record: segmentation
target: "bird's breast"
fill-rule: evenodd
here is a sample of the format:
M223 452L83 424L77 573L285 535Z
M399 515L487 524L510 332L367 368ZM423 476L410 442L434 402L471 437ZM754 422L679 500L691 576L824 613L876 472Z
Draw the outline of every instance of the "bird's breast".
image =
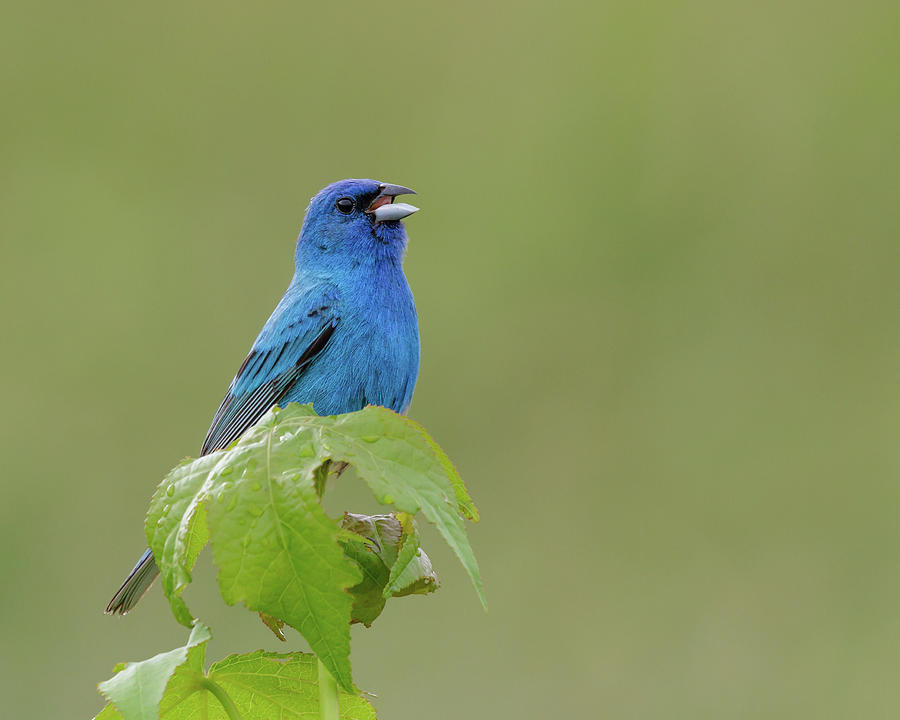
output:
M411 292L402 274L390 283L382 283L360 294L351 322L355 326L351 334L355 339L353 351L355 374L363 395L361 405L373 404L388 407L398 412L405 411L411 400L419 365L419 339L417 315Z
M403 413L410 405L419 367L419 339L417 315L411 292L403 274L398 277L377 277L378 282L359 283L342 289L339 323L326 347L291 393L291 399L300 402L312 402L318 414L336 414L358 410L368 405L380 405Z

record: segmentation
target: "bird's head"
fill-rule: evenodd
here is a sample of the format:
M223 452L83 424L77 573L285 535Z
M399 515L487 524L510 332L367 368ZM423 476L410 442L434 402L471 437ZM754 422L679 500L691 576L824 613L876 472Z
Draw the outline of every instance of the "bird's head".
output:
M413 190L403 186L365 179L350 179L336 182L321 190L311 201L306 213L298 241L296 258L298 266L314 267L321 264L338 265L343 261L358 263L363 260L390 257L401 259L406 245L406 235L401 220L419 210L410 204L393 202L398 195L414 194Z

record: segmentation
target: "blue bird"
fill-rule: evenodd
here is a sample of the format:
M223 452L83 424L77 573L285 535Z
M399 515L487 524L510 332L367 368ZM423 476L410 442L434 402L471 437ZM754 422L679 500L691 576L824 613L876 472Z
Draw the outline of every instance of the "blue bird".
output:
M418 318L412 294L401 266L408 240L401 220L418 210L412 205L394 202L396 196L415 192L405 187L360 178L331 183L310 201L296 246L294 275L284 295L256 339L213 418L201 450L202 455L227 447L273 406L292 402L311 403L320 416L357 411L368 405L380 405L404 414L411 401L419 366ZM125 614L135 605L159 573L150 549L146 550L106 608L106 613Z

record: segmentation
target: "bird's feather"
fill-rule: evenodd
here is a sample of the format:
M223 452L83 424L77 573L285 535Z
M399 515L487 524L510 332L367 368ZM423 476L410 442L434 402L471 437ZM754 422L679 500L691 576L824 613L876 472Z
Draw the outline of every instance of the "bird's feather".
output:
M259 420L263 414L280 401L325 347L340 321L336 311L334 294L318 289L312 292L288 294L270 318L232 382L212 421L201 450L203 455L228 446ZM287 316L293 320L284 326L281 321Z

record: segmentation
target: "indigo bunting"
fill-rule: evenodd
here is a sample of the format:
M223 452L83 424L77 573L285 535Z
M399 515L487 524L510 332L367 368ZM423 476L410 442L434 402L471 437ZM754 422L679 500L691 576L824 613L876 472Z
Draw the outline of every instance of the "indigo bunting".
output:
M353 412L373 403L404 413L411 401L419 367L419 342L417 312L402 266L407 240L401 220L418 210L412 205L394 202L396 196L415 192L408 187L352 178L334 183L319 192L309 203L294 254L295 271L287 290L257 337L214 416L201 450L201 456L228 446L275 404L311 403L319 415ZM131 610L159 573L152 552L146 550L107 606L107 613L124 614Z

